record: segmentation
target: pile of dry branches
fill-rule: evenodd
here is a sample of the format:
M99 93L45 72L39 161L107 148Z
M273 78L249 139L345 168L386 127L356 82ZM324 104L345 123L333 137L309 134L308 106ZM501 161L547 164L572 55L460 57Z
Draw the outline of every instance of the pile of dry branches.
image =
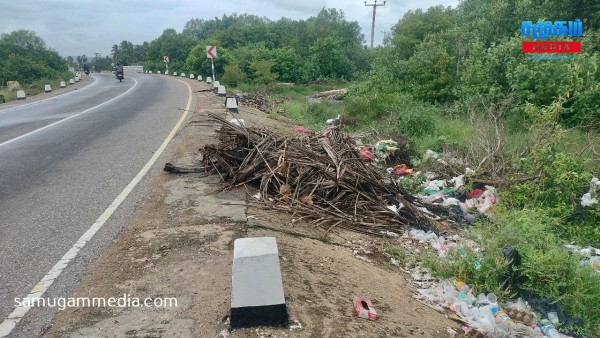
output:
M284 102L283 100L277 100L269 97L266 93L261 92L254 93L239 95L239 103L244 106L254 108L260 110L264 112L269 113Z
M346 89L338 89L334 90L331 90L317 93L311 96L311 98L318 99L338 100L342 98L349 91Z
M337 226L363 233L381 235L387 231L398 231L412 225L427 230L434 230L431 220L415 205L416 201L411 195L404 193L373 166L361 160L352 141L336 128L329 128L319 134L295 136L281 136L267 130L247 128L233 124L211 113L208 118L222 126L217 131L220 141L219 145L207 145L203 150L203 159L206 169L211 167L233 186L252 184L259 188L261 205L293 213L301 219L305 219L326 230L325 234ZM391 210L389 206L397 206L397 211Z

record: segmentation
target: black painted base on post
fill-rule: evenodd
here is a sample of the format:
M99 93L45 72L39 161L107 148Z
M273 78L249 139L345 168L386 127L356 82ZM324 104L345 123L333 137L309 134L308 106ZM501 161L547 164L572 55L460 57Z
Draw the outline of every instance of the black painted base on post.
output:
M276 304L278 305L259 306L253 307L231 308L230 325L232 329L260 326L287 326L289 321L289 316L287 310L286 304Z

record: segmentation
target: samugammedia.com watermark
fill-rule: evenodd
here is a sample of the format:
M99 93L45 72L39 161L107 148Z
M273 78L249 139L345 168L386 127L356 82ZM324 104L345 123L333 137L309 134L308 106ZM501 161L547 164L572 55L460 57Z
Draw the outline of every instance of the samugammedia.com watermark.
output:
M567 61L571 61L575 60L575 56L571 55L535 55L533 56L528 56L527 59L531 61L544 61L546 60L551 61L558 60Z
M61 310L68 308L91 307L117 307L121 308L134 307L167 308L178 307L177 298L142 298L132 297L126 293L122 297L112 297L108 298L98 297L70 297L66 298L62 297L56 298L15 298L14 300L16 307L55 307Z

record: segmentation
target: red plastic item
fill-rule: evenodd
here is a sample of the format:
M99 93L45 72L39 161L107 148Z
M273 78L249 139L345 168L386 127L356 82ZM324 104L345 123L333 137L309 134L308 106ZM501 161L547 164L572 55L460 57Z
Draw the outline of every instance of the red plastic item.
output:
M363 161L364 160L365 162L369 162L373 161L374 157L373 153L367 148L365 147L360 147L359 150L359 155Z
M312 132L311 130L304 127L295 127L293 130L296 132L304 134L312 134Z
M397 176L413 175L413 169L408 168L406 164L399 164L393 168L392 173Z
M366 298L359 296L354 296L354 301L353 299L354 307L358 317L376 321L378 318L377 312L375 310L370 300Z
M470 199L477 198L481 196L484 192L484 190L480 189L475 189L467 193L467 197Z

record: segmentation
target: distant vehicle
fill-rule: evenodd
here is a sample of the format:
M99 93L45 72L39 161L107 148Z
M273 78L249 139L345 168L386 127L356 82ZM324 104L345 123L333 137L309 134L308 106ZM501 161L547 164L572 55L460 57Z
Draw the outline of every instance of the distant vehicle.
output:
M115 74L117 78L121 83L124 78L124 73L123 66L122 66L118 64L117 65L115 70Z

